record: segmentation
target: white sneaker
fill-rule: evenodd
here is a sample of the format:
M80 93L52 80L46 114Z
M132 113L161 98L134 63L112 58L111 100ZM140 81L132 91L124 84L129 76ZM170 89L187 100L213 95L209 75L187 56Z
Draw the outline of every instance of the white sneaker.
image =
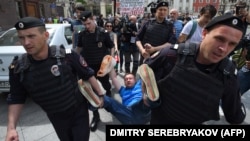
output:
M139 66L138 69L137 73L138 73L143 82L143 84L146 90L146 94L149 99L149 100L153 101L157 101L159 98L159 93L157 85L155 79L154 73L152 69L146 64L143 64Z
M116 64L116 62L114 58L110 55L106 55L103 59L99 70L97 73L97 76L102 77L109 73Z
M93 107L98 108L100 106L101 102L99 98L94 92L91 86L88 81L83 81L81 78L79 81L78 79L78 84L80 91L83 95L89 102Z

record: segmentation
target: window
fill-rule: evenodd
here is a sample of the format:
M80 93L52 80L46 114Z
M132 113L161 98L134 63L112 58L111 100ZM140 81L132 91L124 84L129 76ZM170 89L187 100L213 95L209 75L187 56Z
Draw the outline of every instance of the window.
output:
M65 37L68 44L72 44L72 32L70 28L71 27L65 27Z

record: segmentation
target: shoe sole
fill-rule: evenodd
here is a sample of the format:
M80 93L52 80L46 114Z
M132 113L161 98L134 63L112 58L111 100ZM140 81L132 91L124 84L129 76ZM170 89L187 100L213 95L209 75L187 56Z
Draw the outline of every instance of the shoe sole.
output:
M89 102L92 106L98 108L100 106L101 102L99 98L94 92L90 84L88 83L90 82L84 81L81 79L79 81L78 79L78 84L80 91L83 95Z
M114 66L116 65L116 61L115 60L112 56L108 55L107 55L103 58L100 68L97 73L97 76L102 77L109 73Z
M152 69L146 64L142 64L138 69L138 73L140 77L145 85L146 89L146 93L148 97L151 101L157 101L159 98L159 93L157 85L155 79L154 73Z

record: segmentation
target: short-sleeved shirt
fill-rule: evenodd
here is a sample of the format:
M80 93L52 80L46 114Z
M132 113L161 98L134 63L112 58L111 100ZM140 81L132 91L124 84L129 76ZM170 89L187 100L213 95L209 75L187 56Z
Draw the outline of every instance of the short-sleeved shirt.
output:
M202 41L202 32L203 28L197 23L196 29L195 30L192 36L187 40L186 41L186 42L199 43ZM194 21L193 23L193 20L191 20L187 23L186 23L181 32L181 34L184 34L188 36L190 33L192 29Z

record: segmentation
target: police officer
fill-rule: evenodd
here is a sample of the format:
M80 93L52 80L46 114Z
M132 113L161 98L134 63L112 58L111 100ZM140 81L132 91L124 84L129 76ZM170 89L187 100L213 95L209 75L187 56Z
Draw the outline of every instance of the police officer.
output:
M161 103L159 107L152 109L151 119L150 124L201 124L206 121L211 120L219 120L219 106L221 105L226 121L232 124L239 124L243 122L245 118L245 112L243 104L241 102L241 96L239 93L239 86L235 72L235 65L227 57L229 53L233 50L239 42L244 32L244 27L242 21L238 17L230 15L225 15L221 16L218 16L211 20L205 27L202 33L203 39L201 44L187 43L171 45L163 49L156 55L145 61L153 70L157 80Z
M18 140L18 134L16 130L17 121L26 100L29 95L46 113L54 128L58 136L61 141L67 141L80 140L85 141L89 140L89 136L90 132L89 127L89 118L87 101L80 93L77 83L77 78L80 78L84 80L88 80L98 95L102 97L103 94L94 76L94 71L90 68L85 66L82 58L76 53L69 49L64 49L64 47L54 46L48 47L47 40L49 37L49 32L46 31L45 24L40 19L32 17L26 17L21 19L15 24L20 42L23 46L27 53L24 54L18 57L15 57L9 68L10 93L8 96L7 101L9 105L9 109L7 131L6 141Z
M81 19L85 27L85 30L79 33L78 43L77 48L77 52L83 56L89 66L95 71L95 75L97 76L97 73L100 68L103 57L108 54L114 56L114 44L110 37L108 32L105 31L102 27L98 27L96 24L91 12L89 11L84 11L81 16ZM111 96L111 85L109 81L109 75L105 75L104 77L97 77L97 78L101 83L103 87L106 91L107 96ZM99 114L97 110L94 110L93 114L93 118L90 125L91 129L91 131L95 131L97 129L97 125L100 120L100 118Z
M165 18L168 16L168 2L158 2L160 3L157 3L155 10L156 8L155 18L149 20L143 25L142 26L137 36L136 43L137 47L138 47L141 54L140 64L144 58L147 58L154 53L159 50L165 47L166 44L171 44L176 43L176 39L174 31L174 27L172 23Z

